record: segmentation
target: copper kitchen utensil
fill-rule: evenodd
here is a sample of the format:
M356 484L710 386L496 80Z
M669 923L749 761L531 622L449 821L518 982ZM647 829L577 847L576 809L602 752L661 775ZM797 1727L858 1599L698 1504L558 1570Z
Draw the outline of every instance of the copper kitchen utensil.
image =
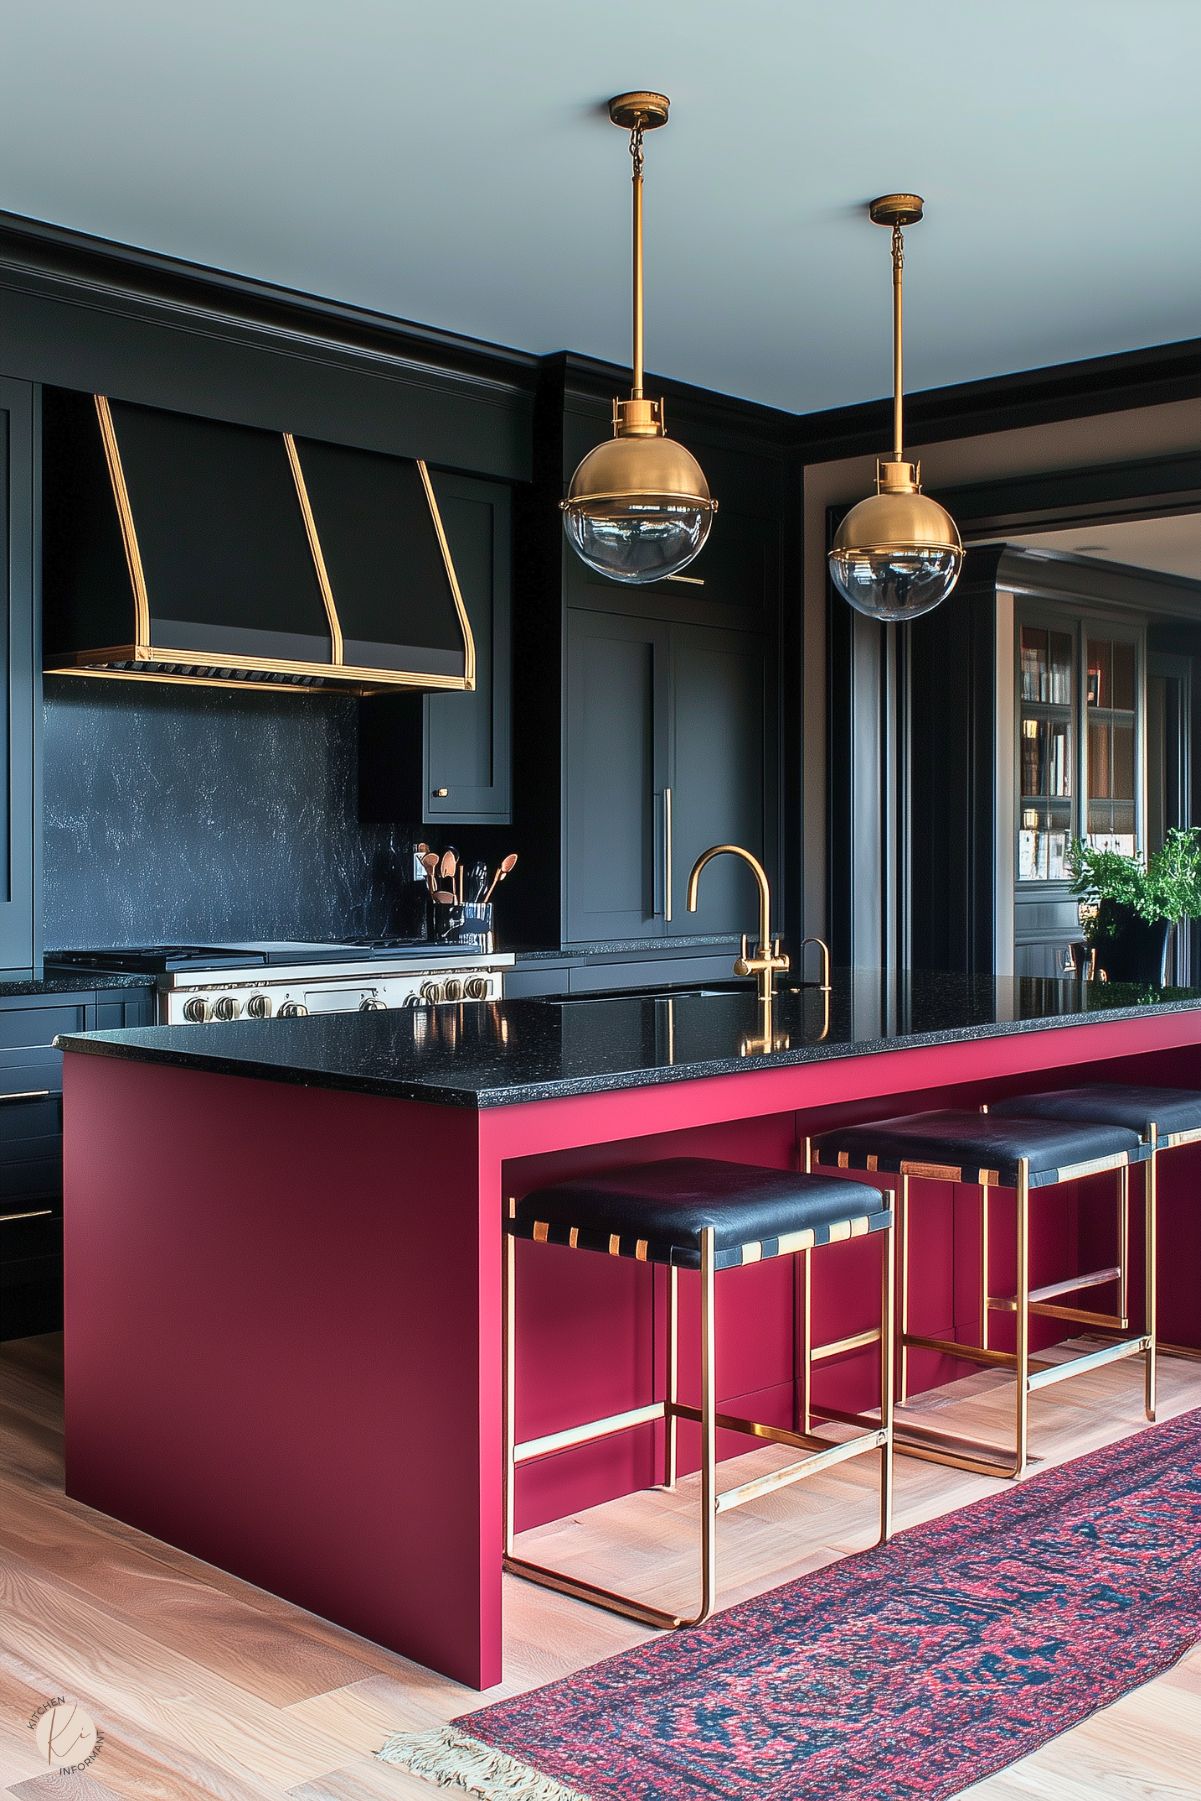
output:
M483 896L483 902L486 903L490 900L495 889L500 882L504 880L514 867L518 859L516 853L510 853L502 859L487 890Z
M433 895L437 886L437 875L440 860L436 852L426 852L420 859L425 870L427 882L430 894Z
M450 906L456 904L456 896L453 890L445 889L438 889L434 891L433 899L439 904Z

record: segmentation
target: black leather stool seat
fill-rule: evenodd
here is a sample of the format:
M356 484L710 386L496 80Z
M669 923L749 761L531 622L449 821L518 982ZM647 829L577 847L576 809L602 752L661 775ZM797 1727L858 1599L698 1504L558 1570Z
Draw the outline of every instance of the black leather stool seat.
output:
M1159 1087L1098 1084L1019 1096L994 1104L990 1110L994 1117L1038 1118L1116 1124L1136 1132L1146 1140L1154 1125L1160 1149L1201 1139L1201 1092Z
M1030 1187L1050 1186L1090 1172L1093 1166L1106 1169L1146 1160L1150 1150L1133 1130L1113 1124L982 1114L976 1111L943 1110L854 1124L821 1135L813 1141L814 1159L827 1166L916 1175L928 1172L966 1183L1015 1187L1020 1159L1028 1159Z
M689 1269L700 1268L700 1232L713 1227L716 1269L734 1267L881 1230L892 1224L891 1208L880 1190L867 1184L712 1159L680 1158L628 1166L574 1179L533 1191L519 1200L506 1228L511 1235Z

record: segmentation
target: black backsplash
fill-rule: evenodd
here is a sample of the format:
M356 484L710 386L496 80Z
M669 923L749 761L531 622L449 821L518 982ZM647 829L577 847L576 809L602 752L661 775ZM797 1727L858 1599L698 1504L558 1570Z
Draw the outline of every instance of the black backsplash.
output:
M365 826L357 818L358 702L351 696L283 695L70 678L46 679L44 766L44 943L58 949L275 938L315 940L421 931L420 889L411 882L412 847L418 834L409 826Z

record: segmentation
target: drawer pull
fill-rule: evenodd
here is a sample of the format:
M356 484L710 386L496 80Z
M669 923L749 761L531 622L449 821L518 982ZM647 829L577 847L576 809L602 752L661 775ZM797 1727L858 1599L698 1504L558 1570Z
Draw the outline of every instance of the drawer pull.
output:
M49 1098L51 1091L47 1089L16 1092L0 1094L0 1103L26 1101Z
M37 1210L4 1214L0 1214L0 1225L28 1219L53 1216L54 1212L53 1207Z

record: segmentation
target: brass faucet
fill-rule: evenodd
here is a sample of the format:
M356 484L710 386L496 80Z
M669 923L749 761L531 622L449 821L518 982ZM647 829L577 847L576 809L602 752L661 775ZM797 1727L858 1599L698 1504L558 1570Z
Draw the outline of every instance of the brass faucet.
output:
M740 954L733 965L735 976L756 976L759 1001L770 1003L773 997L775 974L788 971L789 957L782 953L780 936L772 937L770 924L771 898L768 877L761 863L752 853L737 845L721 844L707 849L697 860L690 874L687 895L688 911L696 911L699 879L702 870L711 859L724 853L740 857L750 866L758 884L760 901L760 917L758 943L753 956L749 954L747 933L742 934Z
M802 971L804 963L804 954L807 947L813 945L819 949L821 956L821 972L820 991L828 996L831 991L831 955L828 943L819 936L811 935L802 940L799 953Z

